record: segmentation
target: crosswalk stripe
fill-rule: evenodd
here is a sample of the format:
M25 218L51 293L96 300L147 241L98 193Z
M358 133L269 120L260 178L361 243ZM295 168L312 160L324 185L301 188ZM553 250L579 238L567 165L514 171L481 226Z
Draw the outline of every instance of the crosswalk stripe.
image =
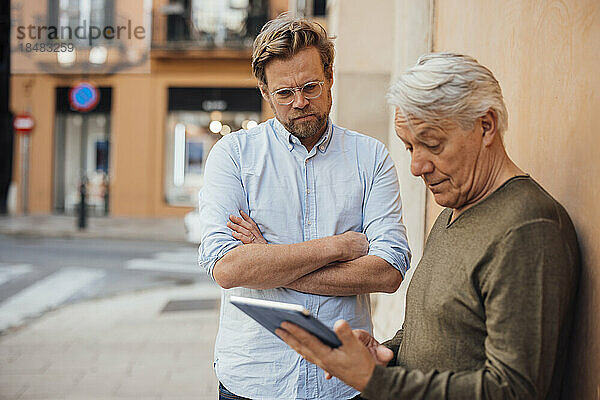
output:
M4 265L0 266L0 285L1 285L7 282L27 273L32 270L32 266L28 264L17 264L13 265Z
M154 259L160 260L161 262L165 262L185 264L195 264L198 257L198 253L197 250L185 250L187 251L169 252L159 252L154 255Z
M183 263L177 262L169 262L164 260L148 259L143 259L131 259L126 262L126 268L136 270L148 270L170 272L175 272L192 273L203 274L204 272L195 261Z
M63 303L83 289L89 286L105 276L105 271L94 269L70 268L65 268L37 282L11 297L0 305L0 330L20 324L27 318L38 316L45 311L55 307Z

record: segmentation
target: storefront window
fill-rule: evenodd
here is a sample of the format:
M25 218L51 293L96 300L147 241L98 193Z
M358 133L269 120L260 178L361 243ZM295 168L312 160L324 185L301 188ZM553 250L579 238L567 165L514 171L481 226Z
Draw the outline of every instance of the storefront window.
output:
M257 89L211 88L171 88L169 92L169 104L170 110L167 117L165 155L166 164L165 173L165 196L168 204L178 206L197 206L197 194L203 184L205 161L212 147L220 138L239 129L251 127L260 121L260 94ZM251 100L244 103L244 98Z

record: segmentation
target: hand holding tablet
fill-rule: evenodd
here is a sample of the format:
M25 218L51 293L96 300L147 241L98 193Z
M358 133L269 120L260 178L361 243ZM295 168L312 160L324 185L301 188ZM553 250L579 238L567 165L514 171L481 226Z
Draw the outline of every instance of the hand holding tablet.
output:
M334 332L320 321L311 315L310 312L300 305L235 296L231 296L230 302L275 335L275 330L279 328L282 322L287 321L296 324L317 337L324 343L333 348L339 347L341 342Z

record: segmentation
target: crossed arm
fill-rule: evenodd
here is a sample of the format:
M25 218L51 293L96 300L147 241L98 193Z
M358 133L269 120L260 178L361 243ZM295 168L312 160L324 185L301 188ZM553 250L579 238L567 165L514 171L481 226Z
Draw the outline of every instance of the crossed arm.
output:
M402 279L402 272L407 269L410 257L404 229L401 220L401 207L397 177L393 163L383 145L377 147L374 173L370 187L365 194L363 209L364 232L369 235L371 250L364 234L357 232L349 232L299 243L289 244L266 243L255 223L246 215L244 219L235 216L229 221L246 230L249 235L244 242L234 230L233 235L221 221L234 210L248 210L246 189L243 185L241 151L237 136L229 136L216 143L209 155L204 176L205 181L200 203L200 212L205 220L199 262L222 288L243 287L254 289L267 289L285 287L299 291L323 295L353 295L374 292L395 292ZM243 246L235 239L242 240Z
M314 294L337 296L347 296L375 292L395 292L402 281L402 275L386 261L379 257L367 254L369 246L364 234L350 231L342 234L289 245L268 244L262 235L256 223L242 211L242 217L231 216L227 225L232 231L232 236L245 244L231 250L215 264L213 275L217 283L225 288L240 286L255 289L265 289L283 287Z

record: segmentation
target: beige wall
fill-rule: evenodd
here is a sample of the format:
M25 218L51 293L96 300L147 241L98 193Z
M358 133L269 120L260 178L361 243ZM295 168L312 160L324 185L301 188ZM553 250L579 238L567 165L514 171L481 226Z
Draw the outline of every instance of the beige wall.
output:
M494 72L502 87L509 112L509 130L506 135L507 148L514 161L526 171L563 204L572 217L578 232L584 261L580 299L574 344L571 384L572 399L600 399L600 261L600 210L597 203L600 198L600 159L598 155L600 140L594 121L600 109L600 80L598 76L600 61L600 4L597 0L563 1L526 1L522 0L494 1L464 1L436 1L434 36L434 51L457 51L472 55Z
M125 80L120 80L112 92L110 175L110 215L145 216L155 215L152 205L156 188L156 179L153 175L155 164L162 165L163 157L154 145L155 136L159 135L160 129L155 123L156 115L152 111L152 106L155 100L151 90L151 81L147 75L131 75Z
M410 155L394 131L393 115L391 107L388 112L388 148L396 166L402 201L403 221L407 230L408 240L412 256L411 261L411 267L405 275L400 287L396 293L390 295L382 294L372 295L377 301L373 316L375 337L379 339L387 339L392 336L401 328L404 321L404 307L407 290L415 270L421 258L423 249L425 230L425 219L426 189L421 179L413 176L410 172ZM386 48L381 51L393 52L393 65L391 78L393 82L399 73L413 64L415 59L422 54L430 51L432 44L432 31L430 22L433 14L433 0L416 2L412 0L395 0L394 23L394 38L391 50ZM389 318L391 309L395 318ZM383 42L385 46L389 46L387 42Z
M27 111L33 116L35 123L34 129L30 135L29 149L28 202L30 212L47 212L51 211L52 175L52 158L54 139L54 101L55 95L52 77L41 75L22 75L17 78L13 77L11 81L11 109L13 113L18 114ZM22 176L21 165L21 135L17 135L14 142L13 181L20 182ZM21 197L22 193L21 186L17 185L17 202L20 212L22 209Z
M334 82L333 91L334 101L331 115L334 122L347 128L367 134L387 144L388 136L388 119L387 108L384 96L390 81L393 57L393 53L388 50L388 38L394 22L394 0L380 0L369 5L369 12L365 12L364 2L353 0L335 0L328 3L328 34L336 36L335 42L336 50L334 66Z

